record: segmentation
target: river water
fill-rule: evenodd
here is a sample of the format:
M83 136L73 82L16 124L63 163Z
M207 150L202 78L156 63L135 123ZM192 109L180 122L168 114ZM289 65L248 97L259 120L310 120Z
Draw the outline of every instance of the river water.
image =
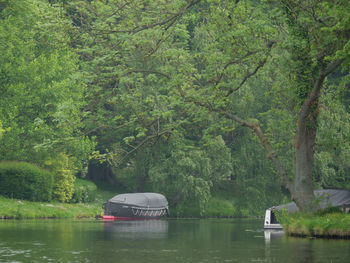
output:
M106 222L95 220L86 221L58 220L0 220L0 262L113 262L124 263L157 262L172 263L191 262L195 263L224 262L277 262L286 263L293 262L297 263L326 262L332 263L341 262L350 262L350 240L308 239L285 237L281 231L263 232L263 220L231 219L192 220L131 221Z

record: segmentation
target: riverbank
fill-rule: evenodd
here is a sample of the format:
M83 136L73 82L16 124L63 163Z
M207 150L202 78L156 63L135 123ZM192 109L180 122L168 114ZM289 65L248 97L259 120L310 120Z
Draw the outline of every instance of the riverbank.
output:
M28 219L51 218L93 218L97 215L95 214L99 214L103 211L101 205L108 199L112 197L114 193L107 191L103 191L99 190L96 197L96 201L89 203L83 203L71 204L55 202L46 203L42 202L34 202L23 200L13 199L0 196L0 219Z
M98 208L95 204L75 204L53 203L44 203L25 201L24 200L10 199L0 197L0 219L27 219L50 218L77 218L92 217L97 214Z
M97 214L100 215L102 211L102 204L108 199L115 195L113 194L115 193L98 191L97 197L95 201L91 203L83 203L71 204L55 202L48 203L42 202L34 202L16 199L13 199L0 196L0 219L28 219L51 218L94 218ZM214 198L209 203L206 212L199 216L199 212L190 204L179 211L179 209L171 209L171 217L178 218L227 218L238 217L233 213L235 212L234 208L230 202Z
M34 202L16 199L7 198L0 195L0 219L28 219L51 218L93 218L102 212L102 204L107 200L122 191L121 189L110 189L106 187L104 188L98 188L95 201L87 203L81 203L71 204L55 202L45 203L47 202ZM201 212L196 202L189 200L184 204L175 208L170 206L170 211L171 217L178 218L223 218L242 217L252 216L246 211L241 211L237 209L235 197L230 195L225 195L226 192L221 191L211 198L205 207L205 211Z
M318 214L314 215L306 214L292 214L287 217L283 217L282 221L283 228L286 234L292 236L305 237L328 238L350 239L350 214L336 213L330 213L326 214Z

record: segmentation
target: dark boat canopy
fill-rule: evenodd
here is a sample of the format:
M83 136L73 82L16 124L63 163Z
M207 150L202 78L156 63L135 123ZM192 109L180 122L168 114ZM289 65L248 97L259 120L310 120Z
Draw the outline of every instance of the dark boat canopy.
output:
M108 200L108 202L115 203L127 204L128 205L142 207L152 208L156 208L167 207L168 205L167 199L162 194L156 193L126 193L124 194L119 194Z
M349 208L350 206L350 191L346 190L330 189L325 189L323 190L316 190L315 189L314 194L318 203L319 209L324 209L330 207ZM299 209L294 202L290 202L292 203L285 204L270 208L270 209L275 210L287 209L289 213L290 212L295 212L299 211Z

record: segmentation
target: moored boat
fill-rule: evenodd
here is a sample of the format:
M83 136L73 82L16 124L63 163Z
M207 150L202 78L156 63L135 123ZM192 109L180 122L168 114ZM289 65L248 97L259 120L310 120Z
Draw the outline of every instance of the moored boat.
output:
M315 190L314 194L318 204L318 209L325 209L331 207L337 207L341 209L345 213L350 213L350 191L343 189L324 189L322 190ZM276 212L283 210L287 211L289 213L294 213L300 211L294 201L290 203L286 204L272 207L267 209L265 213L264 229L281 229L283 228L278 221L276 217Z
M104 211L103 218L105 220L139 220L154 219L158 219L166 215L169 216L168 202L166 198L162 194L156 193L126 193L117 195L107 201L103 206Z

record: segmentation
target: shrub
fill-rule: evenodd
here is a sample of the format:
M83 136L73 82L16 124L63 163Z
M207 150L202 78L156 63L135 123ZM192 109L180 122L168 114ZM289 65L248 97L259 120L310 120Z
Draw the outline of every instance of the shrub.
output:
M97 186L92 182L85 180L77 178L75 181L74 186L74 190L72 198L70 201L72 203L78 203L93 202L95 199L97 191Z
M10 162L0 162L0 194L11 198L15 198L28 200L35 201L49 201L51 200L53 185L53 174L46 170L42 169L35 165L25 162L12 161Z
M74 173L75 172L74 167L74 160L66 155L64 154L60 154L53 158L48 158L44 163L44 167L52 172L54 176L53 189L52 195L53 199L62 202L68 202L72 197L74 189L74 182L75 178Z
M221 198L213 197L212 197L209 201L206 206L206 210L205 215L209 217L229 217L235 215L237 215L237 212L232 201L226 200Z

